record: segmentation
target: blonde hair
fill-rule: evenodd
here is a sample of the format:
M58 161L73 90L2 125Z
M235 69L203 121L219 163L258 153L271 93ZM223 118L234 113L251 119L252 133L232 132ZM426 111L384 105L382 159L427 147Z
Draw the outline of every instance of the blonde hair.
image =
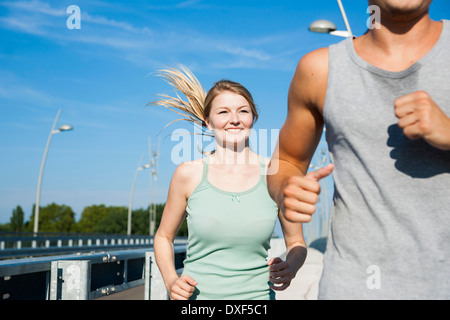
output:
M150 102L148 106L157 105L162 106L182 116L182 118L176 119L167 124L165 127L177 121L185 120L201 126L204 130L206 126L206 121L210 114L213 100L222 92L229 91L243 96L249 104L253 115L254 123L258 117L258 112L256 106L250 93L244 86L239 83L228 80L221 80L215 83L213 87L206 93L198 80L188 68L180 64L177 68L171 67L167 69L159 70L157 75L163 77L171 86L175 88L175 96L171 96L164 94L159 94L160 99ZM182 93L187 99L185 102L178 93Z

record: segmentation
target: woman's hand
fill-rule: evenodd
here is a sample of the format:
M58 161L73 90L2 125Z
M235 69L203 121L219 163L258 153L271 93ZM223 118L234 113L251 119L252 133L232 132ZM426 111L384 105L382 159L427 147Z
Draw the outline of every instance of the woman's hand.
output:
M187 275L183 275L183 276L178 278L173 281L171 285L169 295L170 293L170 299L173 300L188 300L192 295L194 293L195 287L198 284L194 279Z
M278 257L274 258L271 258L268 263L269 267L269 280L274 284L270 286L274 290L278 291L282 291L289 287L291 282L295 275L291 271L289 267L289 263L285 261Z

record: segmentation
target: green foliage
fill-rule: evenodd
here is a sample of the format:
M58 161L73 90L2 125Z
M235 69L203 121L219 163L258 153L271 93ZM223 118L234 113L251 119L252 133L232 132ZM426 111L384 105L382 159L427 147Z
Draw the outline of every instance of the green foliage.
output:
M108 213L103 219L99 220L95 229L96 234L97 233L126 234L127 230L128 210L126 207L108 207Z
M52 203L44 207L40 207L39 214L39 232L68 232L91 233L122 234L126 234L127 230L128 214L128 207L109 206L108 207L103 204L97 205L93 205L85 207L78 222L75 222L75 214L69 206ZM32 232L34 224L34 207L29 221L24 222L24 215L22 207L18 206L13 211L9 224L0 225L0 231L15 231L13 232L27 231ZM149 235L149 208L144 208L132 210L132 234L139 235ZM165 204L156 204L156 215L155 232L158 228L164 211ZM176 236L186 236L188 235L186 222L185 220Z
M9 230L13 232L19 232L24 231L24 213L21 207L21 206L18 205L15 210L14 208L10 219Z
M40 207L39 214L39 232L74 232L76 223L75 220L75 214L69 206L52 203L53 204L48 205L45 207ZM33 223L29 223L27 227L27 231L33 231L34 221L34 205L33 207L33 212L30 219Z
M94 233L98 232L97 230L99 222L105 219L109 214L110 209L106 207L102 204L103 205L94 205L85 207L82 213L81 217L76 226L77 232Z

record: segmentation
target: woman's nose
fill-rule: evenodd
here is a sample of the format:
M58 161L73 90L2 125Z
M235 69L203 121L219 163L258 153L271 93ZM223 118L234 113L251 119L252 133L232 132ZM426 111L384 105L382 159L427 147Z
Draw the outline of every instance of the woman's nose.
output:
M230 113L230 121L229 119L230 123L236 124L234 123L240 123L239 116L237 113L232 113L234 112Z

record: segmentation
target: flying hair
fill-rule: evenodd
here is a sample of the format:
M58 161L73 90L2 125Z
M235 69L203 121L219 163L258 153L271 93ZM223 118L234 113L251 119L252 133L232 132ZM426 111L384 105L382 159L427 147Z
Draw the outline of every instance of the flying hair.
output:
M169 122L164 128L173 123L182 120L191 122L202 127L206 127L204 114L206 93L198 80L188 68L180 64L178 68L172 67L158 71L157 76L161 77L175 89L175 96L171 96L164 94L158 94L159 99L151 102L147 105L151 106L156 105L162 106L174 112L182 117ZM183 100L180 96L180 93L186 97L187 101Z

